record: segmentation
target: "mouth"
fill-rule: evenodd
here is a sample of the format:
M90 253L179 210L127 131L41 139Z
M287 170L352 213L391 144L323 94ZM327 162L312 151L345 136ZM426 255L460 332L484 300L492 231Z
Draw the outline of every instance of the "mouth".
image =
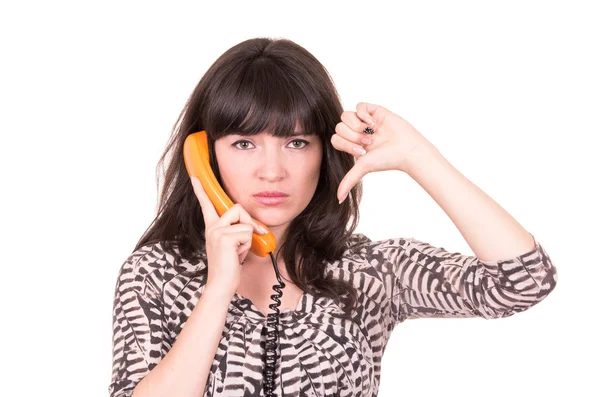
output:
M264 193L259 193L261 194L254 195L255 200L261 204L270 206L277 205L281 204L287 200L289 196L283 193L275 194L268 195Z
M255 196L264 197L285 197L289 196L285 193L277 190L274 190L270 191L263 191L256 194L255 195Z

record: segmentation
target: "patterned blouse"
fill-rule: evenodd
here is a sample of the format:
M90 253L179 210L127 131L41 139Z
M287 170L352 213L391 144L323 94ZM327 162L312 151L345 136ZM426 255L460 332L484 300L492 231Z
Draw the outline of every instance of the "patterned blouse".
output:
M359 232L349 238L345 253L340 259L326 265L326 271L334 276L351 282L358 291L358 307L352 320L340 319L341 308L328 298L317 298L307 293L303 294L295 310L287 309L280 314L280 354L275 379L275 391L278 396L353 396L374 397L378 394L382 356L394 326L408 319L427 317L479 317L490 319L507 317L530 308L545 298L556 286L556 268L537 240L534 250L516 257L492 262L481 262L477 257L452 253L413 238L394 238L375 242ZM185 261L174 264L174 258L163 250L160 242L142 247L130 255L121 267L116 284L113 312L113 356L112 377L108 390L111 397L131 396L134 388L170 349L203 292L206 280L204 276L189 277L178 274L174 267L192 272L206 265L202 260L193 265ZM250 301L236 293L230 304L220 343L207 380L204 396L263 396L263 346L266 339L266 318Z

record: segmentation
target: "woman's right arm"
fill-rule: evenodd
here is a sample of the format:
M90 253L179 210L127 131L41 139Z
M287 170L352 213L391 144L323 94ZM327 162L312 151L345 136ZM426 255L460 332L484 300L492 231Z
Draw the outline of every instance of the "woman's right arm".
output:
M222 292L207 285L186 323L183 327L171 349L162 359L139 383L133 391L133 397L173 396L180 397L198 397L203 395L211 366L221 338L229 305L232 298L228 292Z
M235 204L220 217L198 180L194 178L192 184L201 205L205 226L205 234L208 274L205 289L199 299L173 345L160 361L156 363L159 352L140 348L145 356L145 361L152 364L144 369L152 368L134 388L132 397L166 396L181 397L191 396L198 397L204 394L209 374L222 334L230 302L240 283L241 264L251 247L253 231L263 234L258 223L248 214L240 204ZM159 311L153 309L158 305L154 297L140 303L147 307L145 314L155 316ZM137 365L137 360L133 357L130 364L132 371ZM159 294L159 288L154 288L154 295ZM146 328L140 333L146 338ZM142 289L150 294L151 289ZM157 323L148 320L148 325ZM133 323L140 322L138 316Z

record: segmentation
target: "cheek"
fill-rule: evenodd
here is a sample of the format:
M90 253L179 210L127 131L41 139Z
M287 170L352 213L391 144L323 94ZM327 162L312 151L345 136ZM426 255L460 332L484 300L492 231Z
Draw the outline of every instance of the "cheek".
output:
M307 183L313 185L312 188L314 188L318 182L320 175L321 162L320 157L315 160L309 163L308 166L305 162L306 169L305 179Z
M244 192L249 190L247 185L249 178L245 176L242 172L243 168L239 168L233 163L228 163L227 167L218 166L220 167L221 178L223 182L222 188L231 200L235 202L239 201L240 193Z
M315 179L316 180L318 181L320 175L322 163L322 156L320 150L318 155L312 165L311 169Z

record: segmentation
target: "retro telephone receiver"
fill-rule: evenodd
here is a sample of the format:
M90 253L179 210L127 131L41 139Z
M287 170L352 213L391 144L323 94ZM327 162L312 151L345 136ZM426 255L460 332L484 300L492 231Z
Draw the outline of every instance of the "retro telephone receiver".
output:
M277 293L270 296L276 303L268 305L276 312L267 314L267 325L273 329L268 332L265 350L266 359L264 388L266 397L275 396L273 392L274 387L275 367L277 352L279 321L280 312L278 308L282 294L281 290L285 285L281 278L273 253L276 248L276 239L270 230L262 222L252 219L268 231L268 234L261 235L252 233L252 244L250 250L253 254L263 257L270 256L272 261L278 282L273 288ZM234 205L219 184L210 166L208 144L206 131L202 130L191 134L186 137L183 148L184 160L189 177L197 177L220 217Z

